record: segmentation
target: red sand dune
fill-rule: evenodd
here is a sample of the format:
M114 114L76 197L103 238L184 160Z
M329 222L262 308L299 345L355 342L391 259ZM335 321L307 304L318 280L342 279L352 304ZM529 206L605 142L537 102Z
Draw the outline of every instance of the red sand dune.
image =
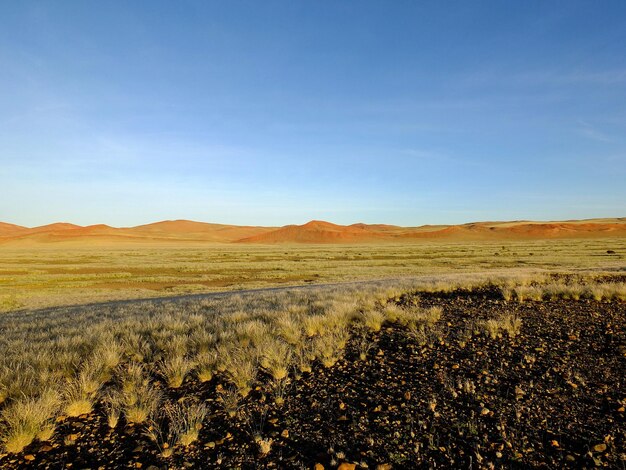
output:
M183 220L177 220L173 221L164 221L125 229L128 233L139 236L167 239L173 238L178 239L182 238L190 240L225 242L235 241L244 238L253 236L273 230L275 228L248 226L240 226L206 223Z
M289 225L278 228L273 227L241 226L205 223L185 220L166 221L133 227L117 228L102 224L83 227L67 223L58 223L31 228L0 222L0 244L5 246L63 243L75 245L88 244L108 244L131 243L136 244L159 243L252 243L265 244L298 243L320 244L393 242L404 243L432 240L484 240L619 237L626 237L626 218L610 219L593 219L577 221L549 222L518 221L508 222L479 222L460 225L407 227L379 224L367 224L339 225L321 221L312 221L302 225Z
M0 237L5 236L9 236L14 235L28 229L25 227L20 226L12 224L0 222Z
M302 225L289 225L273 231L250 237L239 240L240 243L344 243L370 241L374 241L385 238L385 234L382 232L365 228L361 224L349 226L343 226L321 221L312 221Z

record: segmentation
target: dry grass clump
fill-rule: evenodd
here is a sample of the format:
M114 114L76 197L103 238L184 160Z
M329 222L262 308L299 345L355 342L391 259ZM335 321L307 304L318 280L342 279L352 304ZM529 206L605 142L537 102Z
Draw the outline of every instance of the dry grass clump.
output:
M422 308L418 306L410 306L405 309L393 304L391 304L386 307L385 311L388 321L402 325L410 329L414 329L420 325L433 326L440 320L442 313L442 309L438 307Z
M68 384L65 389L63 395L64 404L63 411L64 414L69 417L76 417L88 414L93 410L95 395L95 391L92 391L92 385L89 380L81 377L77 380Z
M134 363L128 363L120 372L120 387L109 392L108 399L114 406L121 408L126 421L130 424L137 424L145 422L158 408L163 399L163 393L153 386L142 364Z
M310 338L322 333L327 325L327 320L325 316L321 314L312 315L304 319L304 331L306 336Z
M492 339L494 339L502 337L502 333L506 332L510 338L514 337L520 333L522 322L520 318L515 315L506 313L508 314L503 314L496 318L482 321L477 324L482 328L482 330L488 334Z
M123 407L123 411L126 421L131 424L137 424L145 422L158 408L163 399L163 395L160 391L150 384L140 384L136 389L127 391L122 394L120 398Z
M13 401L2 410L1 415L3 428L0 434L6 453L19 453L36 439L47 440L51 438L54 431L54 419L61 403L58 393L54 390L48 388L37 398L24 398Z
M149 419L146 423L146 427L144 433L156 446L159 452L159 457L166 459L172 457L177 440L177 436L173 432L172 428L167 425L165 412L159 414L153 419Z
M206 382L210 381L213 377L217 369L218 359L218 354L216 350L210 350L208 351L199 352L195 358L196 368L196 374L200 382Z
M206 406L198 403L178 403L166 409L170 422L170 428L175 438L177 443L185 447L190 445L197 440L204 420L207 414L208 410Z
M172 388L179 388L183 383L187 376L195 366L194 362L183 355L176 354L165 358L159 364L159 368L163 377L164 377L168 386Z
M312 370L312 362L315 358L314 354L313 354L310 340L304 340L296 347L294 357L294 370L297 378L304 373L310 373Z
M192 335L191 340L192 349L199 355L205 354L212 350L216 343L216 335L214 331L210 331L202 327L198 329L193 331Z
M386 319L385 313L379 310L371 309L363 311L360 315L360 320L364 326L372 331L377 332L381 329Z
M63 413L69 417L76 417L90 413L93 409L97 394L103 383L110 379L112 372L109 366L120 361L116 360L115 349L109 350L108 354L105 349L99 349L98 354L93 356L83 364L77 378L72 380L67 383L63 392L63 402L64 400Z
M250 348L239 347L229 351L226 356L221 358L226 373L230 381L234 384L238 391L243 396L247 396L252 389L252 385L256 379L258 371L258 363L255 351Z
M516 298L519 302L523 302L526 300L542 301L544 297L545 293L544 289L538 286L534 286L522 285L523 286L518 286L513 289Z
M117 427L120 418L122 414L123 405L122 398L120 393L116 393L109 390L104 396L102 400L103 406L106 416L107 420L107 424L110 429L114 429Z
M260 365L271 375L274 380L281 380L287 377L294 358L294 354L291 346L279 339L274 339L270 337L262 344L260 351Z
M575 300L588 299L598 301L622 301L626 300L626 283L622 282L596 282L592 279L584 282L578 281L563 281L549 282L546 280L542 283L536 281L532 284L513 285L509 284L500 287L501 294L505 300L510 300L514 299L520 302L528 300L538 301L547 300Z
M250 320L237 323L235 323L235 328L238 344L245 348L249 347L249 346L262 344L268 334L268 326L263 322L259 320Z
M284 341L293 346L297 346L301 342L304 332L300 318L285 315L281 315L276 320L275 324L278 334Z
M235 417L240 408L241 399L240 395L235 387L228 387L230 388L221 389L220 388L218 392L224 409L230 418Z
M343 328L332 330L322 335L316 336L311 343L312 354L326 367L332 367L342 357L343 351L350 335L347 329Z
M359 354L359 360L365 361L369 352L373 347L374 345L373 341L368 338L367 333L362 331L357 335L356 346L357 350Z
M281 405L284 403L284 399L290 385L290 378L282 378L284 379L274 380L271 384L272 390L273 388L274 401L277 405Z

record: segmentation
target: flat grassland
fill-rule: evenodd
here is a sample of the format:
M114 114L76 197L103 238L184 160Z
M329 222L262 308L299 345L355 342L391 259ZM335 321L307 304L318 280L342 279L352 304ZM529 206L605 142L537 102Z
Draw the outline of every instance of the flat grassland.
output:
M65 305L73 305L119 299L146 298L229 290L417 276L426 274L461 273L496 270L576 270L612 271L624 269L626 237L597 239L466 242L428 242L404 244L314 245L278 245L271 246L223 244L187 245L106 246L75 248L45 245L19 248L0 247L0 312Z

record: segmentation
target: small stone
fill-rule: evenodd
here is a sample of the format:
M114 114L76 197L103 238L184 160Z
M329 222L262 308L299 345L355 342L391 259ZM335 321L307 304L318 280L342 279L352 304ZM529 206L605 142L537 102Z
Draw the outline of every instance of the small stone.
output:
M485 407L481 409L480 414L483 416L488 415L490 412L491 411L487 408Z
M501 452L497 451L496 454L495 454L498 459L502 458L503 454Z
M410 400L411 398L411 393L412 392L409 391L405 392L404 396L405 400Z
M376 470L390 470L392 469L392 465L388 463L383 463L385 464L378 464L376 468Z
M573 462L575 461L575 457L570 454L567 454L565 458L566 461L569 462Z
M53 449L53 447L47 444L44 444L39 450L42 452L48 452Z
M142 468L143 464L140 462L136 462L135 464L135 468Z
M551 443L552 446L555 447L559 447L560 445L558 441L556 440L552 440Z
M284 438L288 438L289 436L289 431L288 429L284 429L281 433L281 436Z
M35 456L31 454L28 454L24 456L24 460L29 461L33 461L35 460Z
M594 451L599 452L603 452L605 451L607 447L606 444L602 443L598 444L593 447Z
M211 441L207 443L206 442L205 447L212 449L215 448L216 444L214 441Z
M344 462L340 464L337 470L354 470L356 469L356 465L357 464Z
M342 402L340 402L339 407L340 410L344 410L346 407L346 405Z
M316 463L314 466L314 470L325 470L324 466L320 463Z

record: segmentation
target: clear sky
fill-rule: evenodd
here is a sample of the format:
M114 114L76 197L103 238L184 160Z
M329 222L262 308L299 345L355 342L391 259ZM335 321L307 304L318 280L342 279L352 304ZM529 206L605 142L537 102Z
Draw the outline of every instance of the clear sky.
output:
M368 222L413 225L483 220L552 219L626 216L626 1L341 1L80 1L0 1L0 220L30 226L58 221L125 226L176 218L225 223L277 225L323 219L338 223Z

